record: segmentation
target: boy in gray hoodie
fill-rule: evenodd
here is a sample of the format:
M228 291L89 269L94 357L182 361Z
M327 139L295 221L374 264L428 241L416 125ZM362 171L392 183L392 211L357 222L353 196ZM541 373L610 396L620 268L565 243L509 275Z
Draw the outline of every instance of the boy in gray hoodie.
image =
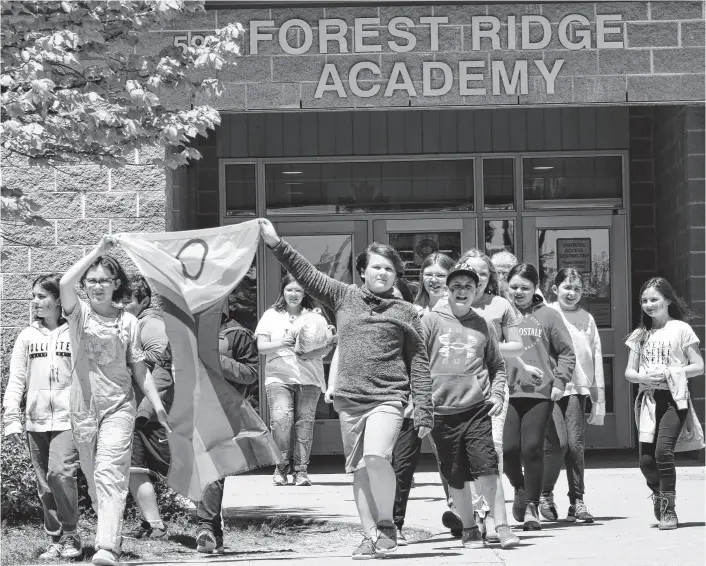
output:
M456 265L445 279L448 290L448 308L429 313L421 320L430 362L434 411L434 426L432 436L437 447L442 474L448 482L451 495L464 526L462 539L463 547L481 548L486 545L475 522L470 483L477 480L485 497L491 504L491 509L501 546L505 548L516 546L520 541L507 524L503 489L498 481L498 457L493 443L491 416L500 412L503 406L506 374L495 331L472 308L479 279L474 271L462 265Z

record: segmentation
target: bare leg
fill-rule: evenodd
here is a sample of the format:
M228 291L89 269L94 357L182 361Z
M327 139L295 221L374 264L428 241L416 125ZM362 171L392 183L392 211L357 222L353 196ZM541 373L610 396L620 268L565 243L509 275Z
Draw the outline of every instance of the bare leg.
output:
M370 455L364 457L368 474L369 485L377 510L377 522L386 521L392 522L393 518L393 510L396 487L396 478L393 467L389 461L383 457Z
M154 526L162 523L157 502L156 494L152 483L148 474L141 472L137 472L131 471L130 475L129 486L130 492L135 500L145 521Z
M477 483L480 487L485 498L489 503L491 508L490 511L496 525L507 525L507 518L505 506L504 491L500 475L489 475L478 478Z
M449 491L456 509L456 511L461 518L464 528L467 529L476 526L474 515L474 510L470 486L470 482L465 482L463 489L456 489L449 485Z
M366 536L374 536L374 532L377 523L378 513L373 497L369 480L367 468L364 467L354 471L354 476L353 487L354 497L362 527ZM394 499L394 485L392 491Z

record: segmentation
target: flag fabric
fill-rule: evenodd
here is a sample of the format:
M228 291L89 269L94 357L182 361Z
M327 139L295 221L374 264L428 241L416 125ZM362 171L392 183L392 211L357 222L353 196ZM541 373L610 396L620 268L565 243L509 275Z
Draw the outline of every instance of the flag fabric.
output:
M164 233L117 234L119 244L142 272L161 299L165 325L173 356L175 392L168 418L174 432L168 436L171 458L167 482L172 489L194 501L200 501L206 485L223 477L279 462L279 452L269 431L255 410L223 377L219 359L218 340L223 304L251 266L259 239L259 223L255 220L236 225L202 230Z

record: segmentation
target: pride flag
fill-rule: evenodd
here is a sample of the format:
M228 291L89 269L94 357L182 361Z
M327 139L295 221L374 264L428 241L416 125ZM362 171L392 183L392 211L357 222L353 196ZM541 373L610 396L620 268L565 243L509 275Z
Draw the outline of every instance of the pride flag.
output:
M248 271L255 255L259 238L259 227L257 219L237 225L201 230L166 233L117 234L119 244L134 262L161 298L165 325L173 356L175 394L169 417L173 432L168 438L172 460L166 483L173 489L195 502L200 500L206 485L225 476L277 463L279 459L279 452L267 428L256 412L223 377L219 359L218 340L223 303Z

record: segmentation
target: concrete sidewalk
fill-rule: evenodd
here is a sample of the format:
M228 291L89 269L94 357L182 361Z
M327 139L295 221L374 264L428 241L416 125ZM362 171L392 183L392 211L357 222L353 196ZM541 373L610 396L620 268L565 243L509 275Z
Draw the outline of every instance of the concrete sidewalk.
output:
M412 490L406 524L422 527L434 533L431 539L402 548L385 560L402 560L407 564L443 566L449 564L503 564L509 566L579 566L592 565L649 566L703 566L705 558L705 513L704 468L682 466L678 467L677 508L681 526L677 531L663 532L657 530L646 486L638 468L589 469L586 474L587 504L597 519L594 525L571 525L563 522L545 523L541 532L524 533L509 519L523 542L519 548L504 551L496 547L480 550L466 550L443 529L439 519L446 508L438 473L428 463L415 475L416 487ZM312 473L312 487L273 487L270 474L235 477L227 479L223 513L226 517L290 515L358 523L351 486L351 477L341 473ZM290 563L315 566L349 564L351 548L336 548L324 554L271 556L259 558L225 556L207 561L264 565ZM555 493L561 516L565 516L568 504L566 479L563 473ZM506 499L511 500L513 491L505 481Z

